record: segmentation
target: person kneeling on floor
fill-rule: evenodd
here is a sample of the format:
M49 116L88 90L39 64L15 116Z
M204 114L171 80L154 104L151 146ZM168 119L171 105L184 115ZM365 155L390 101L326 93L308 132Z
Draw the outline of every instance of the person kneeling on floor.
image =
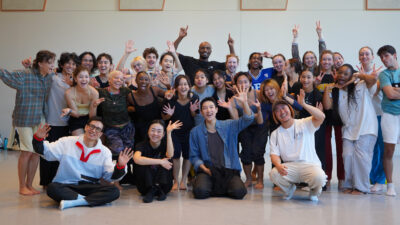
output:
M292 108L286 101L282 100L273 104L273 116L275 121L281 125L271 134L270 143L270 154L271 160L274 166L270 173L270 178L273 183L281 188L285 193L284 199L288 200L292 197L296 189L296 183L307 183L311 190L309 196L311 201L318 201L318 197L321 193L322 189L326 182L327 177L321 167L321 163L316 153L314 137L315 132L323 122L325 118L322 108L322 104L317 104L318 108L309 105L304 101L305 93L301 90L298 100L299 104L311 114L310 117L302 119L294 119L294 113Z
M54 200L60 203L59 207L61 210L72 207L79 206L97 206L109 203L119 198L120 193L117 187L100 183L101 179L108 181L121 179L126 173L125 168L126 164L133 156L132 150L127 148L120 153L117 164L115 166L112 161L111 151L103 145L100 139L103 129L103 124L101 118L97 117L91 117L84 129L84 134L80 136L72 136L60 138L58 141L50 143L47 141L43 141L47 136L50 129L49 124L40 125L34 136L32 142L34 150L44 158L49 161L59 161L60 163L57 173L52 183L48 185L47 192L48 196Z

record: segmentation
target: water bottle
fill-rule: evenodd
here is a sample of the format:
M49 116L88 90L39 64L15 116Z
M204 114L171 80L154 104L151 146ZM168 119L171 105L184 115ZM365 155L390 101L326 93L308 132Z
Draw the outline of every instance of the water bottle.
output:
M8 138L4 138L4 143L3 141L4 145L2 146L4 146L4 150L7 150Z

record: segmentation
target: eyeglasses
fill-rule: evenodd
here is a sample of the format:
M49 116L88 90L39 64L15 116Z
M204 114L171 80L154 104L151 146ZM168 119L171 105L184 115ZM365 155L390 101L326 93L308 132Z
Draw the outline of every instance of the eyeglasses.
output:
M103 129L99 127L95 126L91 124L87 124L87 127L88 125L89 129L94 130L98 133L102 132Z

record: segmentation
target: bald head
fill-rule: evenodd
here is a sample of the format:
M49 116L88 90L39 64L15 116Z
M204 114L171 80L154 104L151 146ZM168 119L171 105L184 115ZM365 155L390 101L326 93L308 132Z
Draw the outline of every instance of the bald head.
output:
M204 61L208 61L208 59L212 51L211 44L207 42L202 42L201 44L200 42L198 53L199 51L199 59Z

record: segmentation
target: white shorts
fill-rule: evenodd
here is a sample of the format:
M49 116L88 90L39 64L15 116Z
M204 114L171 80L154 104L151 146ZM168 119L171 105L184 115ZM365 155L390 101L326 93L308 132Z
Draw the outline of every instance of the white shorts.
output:
M383 138L384 143L393 144L395 144L400 143L400 115L394 115L387 113L383 112L381 120L381 127Z

